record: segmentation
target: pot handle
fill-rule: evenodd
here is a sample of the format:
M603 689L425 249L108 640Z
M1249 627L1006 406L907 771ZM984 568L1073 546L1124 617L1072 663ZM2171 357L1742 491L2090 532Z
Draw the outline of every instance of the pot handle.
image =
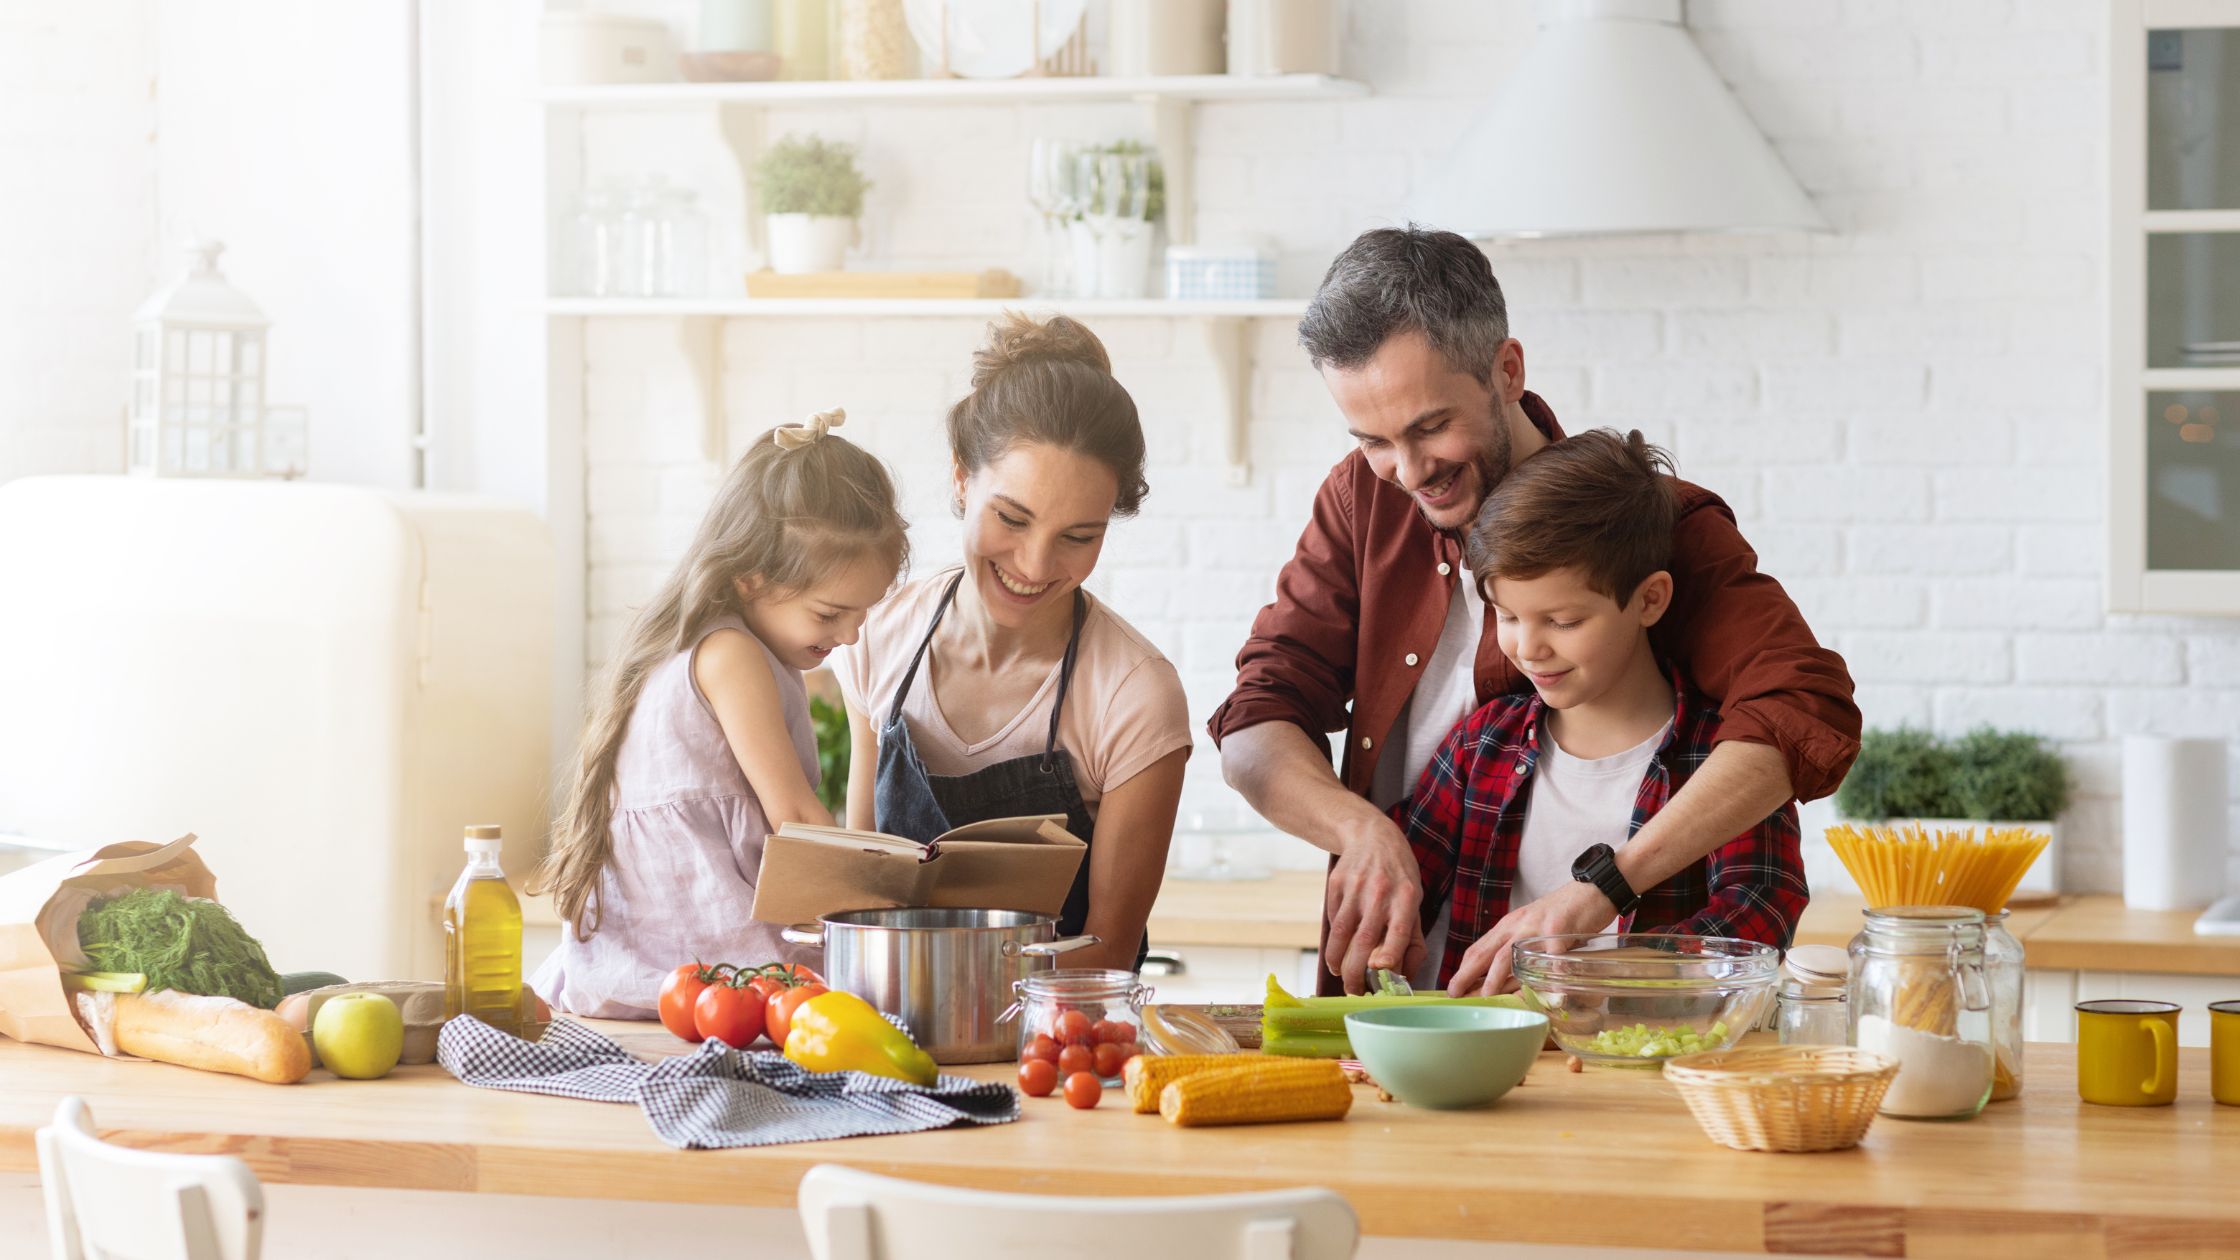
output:
M1005 953L1024 955L1032 957L1049 957L1102 943L1100 937L1092 934L1084 935L1047 942L1018 945L1006 942Z
M824 932L821 924L799 924L783 927L780 934L783 940L791 944L819 948L824 947Z

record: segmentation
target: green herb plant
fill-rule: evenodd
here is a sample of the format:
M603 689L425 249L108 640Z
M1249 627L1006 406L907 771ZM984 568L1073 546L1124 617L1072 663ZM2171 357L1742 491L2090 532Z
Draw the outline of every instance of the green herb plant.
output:
M1917 818L2007 821L2054 819L2068 806L2072 783L2066 763L2037 736L2019 732L2001 732L1986 726L1950 742L1926 732L1906 728L1866 731L1859 755L1836 795L1837 810L1847 818L1867 820Z
M776 142L755 162L753 180L764 214L803 214L853 219L860 216L870 183L856 165L854 146L813 136L788 136Z
M832 703L822 696L811 697L810 711L816 743L820 777L818 792L821 801L837 820L844 815L851 754L851 732L844 707Z
M1104 177L1102 167L1094 159L1104 156L1129 157L1149 157L1144 220L1154 223L1162 221L1165 207L1165 190L1163 166L1149 146L1138 140L1119 140L1107 144L1087 147L1079 151L1084 184L1081 190L1085 205L1102 204L1105 200L1100 185ZM1086 211L1074 215L1076 219L1086 217Z

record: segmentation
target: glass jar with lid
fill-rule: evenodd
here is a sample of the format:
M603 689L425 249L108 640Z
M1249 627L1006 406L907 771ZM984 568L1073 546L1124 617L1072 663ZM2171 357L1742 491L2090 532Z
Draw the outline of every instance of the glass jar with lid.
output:
M1014 984L1018 1000L1005 1016L1017 1020L1021 1060L1044 1057L1057 1064L1061 1081L1076 1071L1091 1070L1108 1085L1117 1083L1126 1059L1144 1051L1143 1006L1155 993L1133 971L1105 969L1061 969L1025 977Z
M1849 1045L1850 1035L1846 990L1849 960L1845 950L1831 945L1797 945L1790 950L1782 964L1776 1019L1779 1041L1786 1045Z
M2024 944L2006 928L2009 912L2003 909L1986 917L1985 966L1991 997L1991 1020L1994 1055L1994 1077L1989 1101L2007 1101L2021 1095L2023 1068Z
M1852 1043L1860 1049L1888 1056L1898 1063L1898 1072L1881 1102L1880 1113L1899 1118L1962 1119L1977 1115L1990 1095L1994 1063L1991 992L1986 970L1984 914L1967 907L1925 906L1867 910L1865 930L1851 942L1849 1007Z

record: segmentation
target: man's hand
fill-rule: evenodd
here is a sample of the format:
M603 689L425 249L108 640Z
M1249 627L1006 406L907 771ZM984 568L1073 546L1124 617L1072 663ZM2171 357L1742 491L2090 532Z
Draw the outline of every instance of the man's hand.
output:
M1618 914L1606 895L1590 884L1574 881L1524 906L1512 910L1466 950L1449 986L1449 996L1494 995L1517 988L1511 969L1511 946L1520 940L1541 935L1602 932Z
M1366 971L1385 967L1409 975L1420 965L1426 952L1419 915L1423 892L1419 867L1401 831L1380 814L1351 831L1326 882L1326 910L1330 921L1321 958L1326 969L1340 978L1348 994L1364 993Z

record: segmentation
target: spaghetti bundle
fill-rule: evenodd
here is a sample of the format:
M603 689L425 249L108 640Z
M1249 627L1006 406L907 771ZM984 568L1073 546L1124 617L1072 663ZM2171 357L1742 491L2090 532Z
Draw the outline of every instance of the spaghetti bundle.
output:
M1838 825L1827 828L1826 841L1858 883L1871 909L1910 905L1963 905L1991 914L2003 909L2028 868L2050 841L2050 836L2023 828L1987 828L1979 839L1974 828L1938 829L1933 835L1915 822L1898 827Z

